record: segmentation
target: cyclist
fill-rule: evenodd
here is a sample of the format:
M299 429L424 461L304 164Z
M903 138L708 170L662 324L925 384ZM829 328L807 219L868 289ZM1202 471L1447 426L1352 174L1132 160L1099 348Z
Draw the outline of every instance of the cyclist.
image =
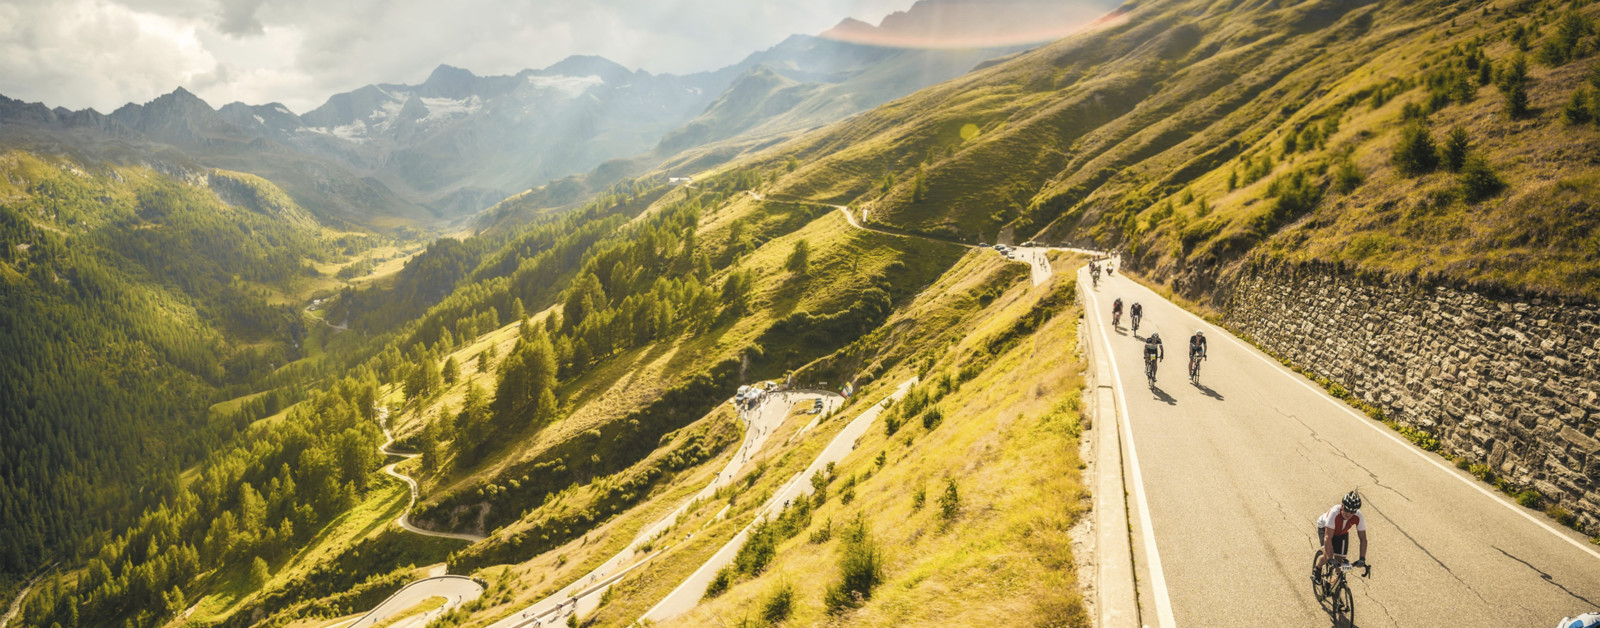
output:
M1600 611L1581 614L1575 617L1563 618L1556 628L1595 628L1600 627Z
M1140 320L1142 317L1142 305L1136 301L1130 308L1130 314L1133 332L1136 334L1138 329Z
M1353 528L1357 533L1360 543L1360 558L1353 564L1364 567L1368 546L1364 515L1360 511L1362 499L1356 491L1352 490L1342 498L1341 502L1319 517L1317 521L1318 540L1322 545L1322 553L1315 566L1320 570L1332 560L1334 554L1346 555L1348 548L1348 533Z
M1196 330L1195 334L1189 339L1189 350L1190 372L1191 380L1195 379L1198 373L1200 360L1206 359L1207 342L1203 334L1203 330Z
M1154 383L1157 365L1159 361L1164 360L1164 347L1160 338L1159 333L1154 333L1145 340L1143 356L1147 364L1148 377L1152 384Z
M1100 275L1100 268L1096 263L1092 262L1089 265L1090 272L1093 283L1097 286Z
M1113 316L1113 323L1115 327L1120 325L1120 319L1123 309L1123 304L1122 299L1119 297L1115 299L1112 310Z

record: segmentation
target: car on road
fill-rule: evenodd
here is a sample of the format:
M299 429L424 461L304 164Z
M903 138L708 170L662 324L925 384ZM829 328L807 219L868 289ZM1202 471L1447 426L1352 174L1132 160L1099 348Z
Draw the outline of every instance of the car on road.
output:
M986 243L981 241L976 245L980 248L987 248L990 246Z
M1021 246L1026 247L1034 247L1039 245L1035 242L1030 240L1031 241L1026 241L1021 244Z

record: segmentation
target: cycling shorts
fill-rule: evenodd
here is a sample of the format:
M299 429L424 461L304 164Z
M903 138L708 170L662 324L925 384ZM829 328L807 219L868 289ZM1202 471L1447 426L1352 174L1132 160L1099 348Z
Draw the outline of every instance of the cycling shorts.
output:
M1333 536L1332 541L1332 549L1335 554L1347 555L1348 549L1348 532L1346 533ZM1319 546L1325 541L1326 528L1318 526L1317 531Z

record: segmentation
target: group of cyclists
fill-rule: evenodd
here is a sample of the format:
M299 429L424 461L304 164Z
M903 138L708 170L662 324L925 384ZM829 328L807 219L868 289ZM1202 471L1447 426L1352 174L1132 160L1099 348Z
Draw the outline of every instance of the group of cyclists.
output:
M1146 366L1146 374L1151 387L1155 385L1157 366L1159 362L1164 360L1164 346L1158 331L1144 338L1143 358ZM1191 382L1195 382L1198 376L1200 364L1207 356L1207 341L1202 330L1197 329L1189 340L1189 375ZM1134 335L1138 339L1138 330L1143 314L1141 303L1135 302L1129 307L1130 321ZM1123 300L1118 296L1112 305L1113 325L1120 327L1120 321L1123 310Z
M1368 543L1365 518L1361 510L1364 501L1357 491L1352 490L1326 512L1321 514L1316 521L1319 549L1313 565L1313 577L1322 591L1329 591L1339 568L1370 568L1366 562ZM1155 332L1143 338L1143 358L1149 383L1154 388L1157 364L1164 360L1164 347L1159 333ZM1207 358L1207 342L1203 330L1197 329L1189 340L1190 379L1193 383L1198 376L1200 363ZM1600 611L1562 619L1557 628L1600 628ZM1136 339L1143 314L1142 304L1135 302L1128 307L1132 330ZM1112 304L1113 326L1120 328L1124 307L1123 298L1117 297ZM1359 552L1357 560L1352 563L1348 559L1349 535L1353 530L1359 538ZM1091 262L1090 273L1097 286L1101 266ZM1108 275L1112 272L1108 261L1104 267Z
M1089 263L1089 270L1094 287L1098 287L1098 282L1102 267L1096 260ZM1103 266L1105 272L1108 277L1114 274L1114 267L1108 259Z

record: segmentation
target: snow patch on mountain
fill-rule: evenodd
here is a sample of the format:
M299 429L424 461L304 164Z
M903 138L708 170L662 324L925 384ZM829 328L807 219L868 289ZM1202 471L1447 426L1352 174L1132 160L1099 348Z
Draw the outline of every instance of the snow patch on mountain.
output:
M568 98L577 97L593 86L603 84L604 80L598 75L577 76L555 75L551 76L539 75L531 75L527 77L528 84L536 88L556 90Z
M456 117L470 115L481 109L483 102L478 96L473 95L463 99L433 98L422 97L422 102L429 112L427 116L421 118L419 122L426 121L431 119Z

